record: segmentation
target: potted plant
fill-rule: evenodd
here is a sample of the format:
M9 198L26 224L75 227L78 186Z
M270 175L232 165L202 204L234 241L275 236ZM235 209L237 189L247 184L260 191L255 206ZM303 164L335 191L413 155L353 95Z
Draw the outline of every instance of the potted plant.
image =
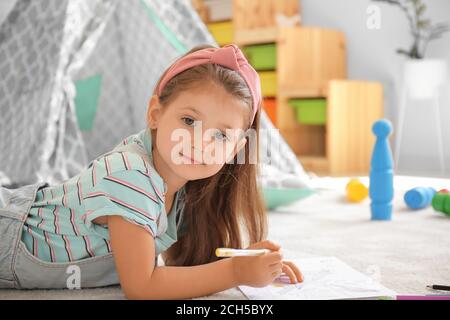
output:
M432 41L441 38L450 28L447 23L439 23L433 24L430 19L425 18L426 6L421 0L373 0L373 1L387 3L399 7L406 15L413 40L412 44L409 49L398 49L397 53L404 55L408 58L404 65L404 77L405 85L408 89L410 96L417 99L424 99L434 97L438 88L446 81L447 75L447 64L445 60L439 59L426 59L425 57L428 45Z

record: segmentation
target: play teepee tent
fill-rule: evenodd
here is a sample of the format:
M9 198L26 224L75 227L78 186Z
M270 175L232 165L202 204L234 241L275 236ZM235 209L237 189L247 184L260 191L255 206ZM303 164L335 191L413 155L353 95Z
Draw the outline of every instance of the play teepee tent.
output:
M144 116L148 101L158 78L162 72L175 58L196 45L215 42L193 9L189 0L1 0L0 5L0 168L13 185L21 185L41 180L59 182L76 174L93 158L113 147L125 137L135 133L145 127ZM268 136L262 136L262 157L268 165L263 172L297 176L299 183L307 181L305 173L293 153L263 113L261 127L273 133Z

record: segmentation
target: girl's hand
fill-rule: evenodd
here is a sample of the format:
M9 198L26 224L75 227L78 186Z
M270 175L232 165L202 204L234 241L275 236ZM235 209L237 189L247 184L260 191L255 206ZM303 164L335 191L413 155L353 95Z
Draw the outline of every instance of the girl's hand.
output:
M274 252L254 257L243 256L245 257L232 257L233 267L237 282L241 285L247 285L255 287L263 287L271 283L284 272L290 279L291 283L295 283L297 279L300 283L303 280L301 272L296 265L289 261L283 261L281 252L279 250L281 249L280 245L268 240L266 240L253 244L245 249L268 249Z
M303 282L303 276L301 272L297 266L291 261L287 260L282 260L282 272L286 275L282 277L288 277L291 284L299 282ZM280 245L274 242L269 240L258 242L249 246L247 249L260 249L264 248L269 249L273 251L278 251L282 248Z
M301 272L297 266L291 261L286 260L282 260L283 266L282 270L287 277L289 277L290 283L294 284L298 282L303 282L303 276Z
M282 254L278 251L281 247L269 241L261 241L250 246L246 249L268 249L274 251L273 252L258 256L236 256L231 258L235 279L238 285L246 285L254 287L263 287L273 282L273 280L282 274Z

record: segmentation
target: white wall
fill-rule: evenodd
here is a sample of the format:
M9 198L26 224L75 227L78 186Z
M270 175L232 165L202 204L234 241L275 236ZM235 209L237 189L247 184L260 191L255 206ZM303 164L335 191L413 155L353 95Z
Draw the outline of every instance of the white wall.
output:
M303 25L336 29L345 33L347 42L347 53L348 75L350 79L372 80L381 82L384 86L385 98L385 116L396 124L398 100L398 96L401 86L401 66L405 58L395 53L397 48L409 48L411 41L407 19L399 8L382 3L366 0L301 0ZM444 136L444 150L446 157L446 170L444 174L440 172L439 163L435 121L429 107L430 101L413 101L408 105L401 150L401 155L398 173L407 174L418 174L444 176L450 177L450 119L450 82L442 93L441 113ZM433 22L450 21L450 0L423 0L427 7L426 16L431 18ZM434 58L445 58L450 66L450 32L445 36L429 45L427 57ZM378 5L381 10L381 28L377 30L370 30L365 26L368 16L366 12L369 5Z

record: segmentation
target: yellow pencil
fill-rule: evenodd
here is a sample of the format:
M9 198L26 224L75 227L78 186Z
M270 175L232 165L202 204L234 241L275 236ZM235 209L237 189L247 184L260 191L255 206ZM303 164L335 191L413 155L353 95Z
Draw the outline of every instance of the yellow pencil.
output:
M243 249L223 248L217 248L215 252L217 257L224 257L245 256L257 256L262 255L266 253L270 253L272 251L268 249Z

